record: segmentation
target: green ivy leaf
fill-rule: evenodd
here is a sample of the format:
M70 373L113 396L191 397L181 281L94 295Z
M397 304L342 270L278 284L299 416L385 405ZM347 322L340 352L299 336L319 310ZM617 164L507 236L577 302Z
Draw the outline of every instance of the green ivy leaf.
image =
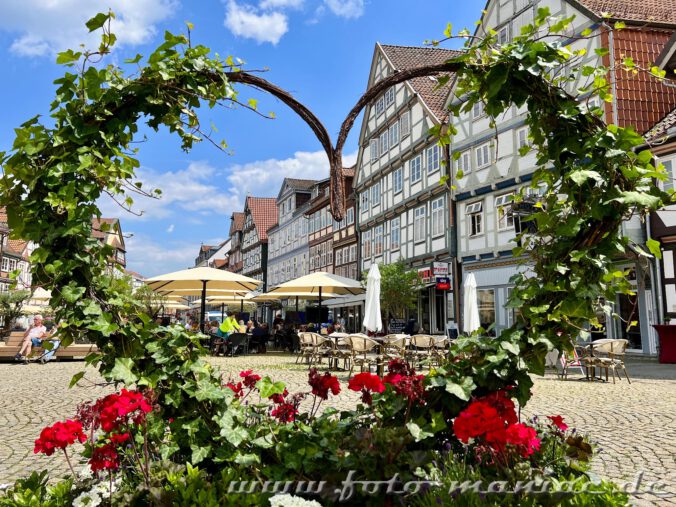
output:
M110 13L97 13L94 17L90 19L85 23L90 32L94 31L101 28L111 17Z
M137 376L133 373L132 369L134 365L134 362L132 358L118 358L115 359L115 363L110 373L112 378L123 382L127 385L133 385L137 380Z
M69 384L69 388L71 388L75 386L84 376L86 371L82 371L77 373L71 378L71 380Z
M433 433L425 431L417 424L411 421L406 424L406 426L411 434L414 438L416 442L420 441L433 436Z
M469 401L472 392L476 387L474 380L470 377L466 377L459 383L447 381L445 389L449 393L454 395L458 398L464 401Z
M273 383L270 378L267 376L260 380L256 384L256 388L259 390L261 398L267 399L274 394L283 394L285 388L285 384L279 381Z
M656 240L651 238L646 241L646 245L651 253L658 259L662 259L661 250L661 244L660 242Z
M210 454L211 450L211 446L198 446L193 444L191 447L192 452L191 459L191 464L195 465L205 460Z

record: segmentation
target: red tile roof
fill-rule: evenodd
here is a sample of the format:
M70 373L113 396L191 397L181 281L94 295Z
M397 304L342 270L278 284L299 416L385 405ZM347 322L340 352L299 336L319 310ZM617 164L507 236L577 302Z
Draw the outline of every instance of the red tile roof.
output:
M145 277L137 272L126 269L125 268L125 273L133 277L141 280L145 280Z
M259 241L264 243L267 242L267 230L278 221L278 211L276 203L276 198L265 198L249 196L246 199L245 208L251 211L254 225L258 233Z
M207 245L201 245L200 250L202 252L208 252L215 249L217 248L215 246Z
M431 64L440 64L463 53L460 51L429 47L418 47L387 45L380 45L385 54L396 70L405 70ZM444 107L452 85L452 79L439 89L436 79L429 77L420 77L408 81L434 115L440 120L447 117L448 113Z
M115 232L115 225L118 224L119 226L119 220L116 218L99 218L92 218L92 236L98 239L104 239L107 233L111 233ZM102 224L106 224L110 226L107 232L101 231Z
M637 132L644 134L676 107L676 88L668 87L647 73L641 72L635 74L618 69L616 76L616 85L617 123L622 127L633 126ZM641 68L651 68L671 37L671 31L657 28L646 28L636 29L628 28L616 32L613 37L614 44L613 48L617 61L630 56Z
M354 165L346 169L345 167L343 170L343 175L346 177L354 177L356 173L356 165Z
M602 16L605 13L609 14L613 19L621 19L627 21L646 23L669 24L676 24L676 2L673 0L574 0L573 4L579 4L598 16Z
M219 269L221 269L227 266L228 262L228 260L226 259L217 259L215 260L214 261L214 268Z
M651 141L656 140L666 135L668 131L676 126L676 107L652 128L647 132L645 136L646 140Z
M242 231L244 224L244 216L245 216L244 212L233 212L231 218L231 222L230 235L237 231Z

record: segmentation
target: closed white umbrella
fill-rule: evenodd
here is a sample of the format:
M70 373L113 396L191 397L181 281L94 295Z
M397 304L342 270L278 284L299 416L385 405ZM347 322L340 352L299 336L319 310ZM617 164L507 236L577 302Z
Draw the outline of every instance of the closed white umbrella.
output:
M464 296L463 301L463 305L464 309L463 314L463 330L466 334L470 334L480 328L480 320L477 295L477 286L475 277L473 273L469 273L465 279L463 286L463 292Z
M367 278L365 312L363 322L363 326L368 330L374 332L378 332L382 330L382 325L380 301L381 286L381 277L377 264L372 264L369 271Z
M199 267L170 273L150 278L144 282L154 290L168 292L201 290L201 306L200 329L204 333L205 308L208 289L231 291L250 291L256 289L263 282L245 276L222 270L206 267Z

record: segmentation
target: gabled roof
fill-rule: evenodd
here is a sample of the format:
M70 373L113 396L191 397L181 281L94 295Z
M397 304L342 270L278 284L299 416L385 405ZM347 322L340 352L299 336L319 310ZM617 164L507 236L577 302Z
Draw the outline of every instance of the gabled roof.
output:
M125 273L134 278L141 280L145 280L146 277L145 277L137 272L131 270L125 269Z
M285 178L285 182L290 186L295 189L302 190L310 190L317 180L302 179L290 178Z
M105 241L109 241L109 244L115 248L125 250L124 239L122 235L120 221L116 218L100 218L94 217L92 220L92 237ZM103 232L102 228L103 223L109 226L107 231Z
M461 51L430 47L417 47L379 44L387 58L394 68L401 71L423 66L443 63L450 59L462 55ZM438 119L445 119L449 115L444 106L452 85L451 80L439 89L436 78L426 76L412 79L409 83L427 106Z
M217 247L209 245L201 245L200 250L202 252L207 252L216 249Z
M278 211L276 202L276 198L267 198L247 196L245 206L245 210L249 210L252 216L254 225L258 233L259 242L267 242L267 230L278 221Z
M28 245L26 241L15 239L8 239L5 246L3 248L3 254L10 255L16 257L25 258L27 255L27 247Z
M244 222L244 212L233 212L231 219L230 236L235 232L243 230Z
M676 25L676 3L672 0L568 0L575 6L592 13L599 17L605 14L610 15L611 19L618 19L631 22L658 24Z
M356 173L356 164L348 168L344 168L343 171L343 175L346 177L354 177Z
M676 108L669 113L646 133L644 137L648 142L653 141L658 139L664 136L668 135L668 131L676 126Z

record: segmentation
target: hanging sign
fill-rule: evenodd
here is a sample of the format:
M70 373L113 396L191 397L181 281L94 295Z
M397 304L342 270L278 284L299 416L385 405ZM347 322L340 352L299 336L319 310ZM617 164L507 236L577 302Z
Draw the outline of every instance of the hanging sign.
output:
M441 290L450 290L450 278L446 277L436 277L436 289Z

